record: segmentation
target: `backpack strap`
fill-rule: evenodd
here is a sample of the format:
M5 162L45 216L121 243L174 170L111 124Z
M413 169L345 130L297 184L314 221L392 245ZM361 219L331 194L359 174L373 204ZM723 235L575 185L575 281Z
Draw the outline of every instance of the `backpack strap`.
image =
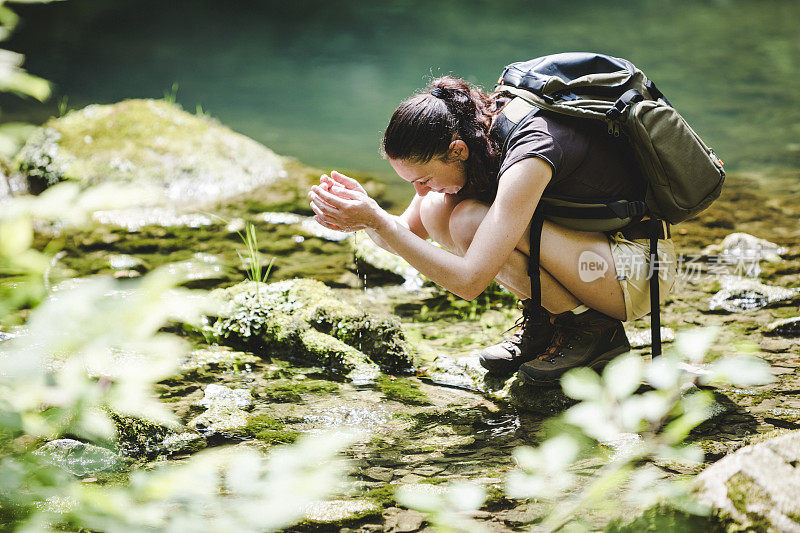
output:
M535 307L541 306L542 301L541 294L541 285L539 265L540 263L540 247L541 235L544 219L544 214L540 203L534 212L530 227L530 252L528 264L528 272L531 282L531 298Z
M650 277L650 307L651 311L650 316L652 357L661 356L660 310L659 283L661 265L658 258L657 248L658 238L664 226L664 221L657 219L651 219L649 226L650 267L649 271Z
M490 133L501 148L501 159L507 149L509 140L512 134L519 126L524 118L539 111L539 109L519 97L514 97L508 102L496 116L492 125Z

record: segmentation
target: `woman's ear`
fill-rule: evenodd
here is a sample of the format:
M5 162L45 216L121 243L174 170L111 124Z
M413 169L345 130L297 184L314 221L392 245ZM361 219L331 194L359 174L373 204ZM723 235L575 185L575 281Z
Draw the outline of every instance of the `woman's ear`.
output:
M447 156L447 161L460 161L462 162L467 160L469 156L469 149L465 142L460 139L458 139L451 142L448 149Z

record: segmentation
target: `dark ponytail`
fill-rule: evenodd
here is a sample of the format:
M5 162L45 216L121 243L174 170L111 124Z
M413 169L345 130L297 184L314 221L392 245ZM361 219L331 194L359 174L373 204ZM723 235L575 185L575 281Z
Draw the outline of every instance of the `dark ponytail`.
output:
M381 146L384 157L425 163L436 157L444 159L452 140L462 139L470 151L465 164L466 183L457 196L475 198L489 202L493 201L497 191L497 175L499 168L499 152L497 144L488 136L495 105L492 97L464 80L450 76L444 76L433 80L423 92L416 94L401 103L391 118L383 137Z

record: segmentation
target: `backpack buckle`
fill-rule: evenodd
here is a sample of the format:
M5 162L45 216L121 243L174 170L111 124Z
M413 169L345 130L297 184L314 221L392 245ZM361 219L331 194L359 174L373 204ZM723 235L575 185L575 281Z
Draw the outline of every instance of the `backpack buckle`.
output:
M606 117L610 120L618 120L629 106L633 104L644 100L644 98L640 92L634 89L632 89L627 91L618 99L616 101L610 109L606 111Z
M638 221L647 211L647 206L645 202L641 201L629 201L622 200L606 204L618 218L623 219L629 218L633 221Z

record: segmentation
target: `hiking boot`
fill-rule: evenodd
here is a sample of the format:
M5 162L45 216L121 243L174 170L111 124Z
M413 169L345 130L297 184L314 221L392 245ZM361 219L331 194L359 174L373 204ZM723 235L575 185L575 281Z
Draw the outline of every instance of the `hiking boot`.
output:
M516 322L517 330L511 337L498 344L486 348L479 354L479 362L491 374L499 376L509 376L518 369L520 365L535 358L545 350L550 343L553 335L553 327L550 321L550 313L541 306L535 307L531 298L518 302L523 314Z
M552 343L536 358L520 366L518 375L523 381L546 385L555 384L567 370L584 365L598 371L617 355L627 352L631 348L621 322L592 308L577 315L570 311L554 316L553 321L555 331Z

